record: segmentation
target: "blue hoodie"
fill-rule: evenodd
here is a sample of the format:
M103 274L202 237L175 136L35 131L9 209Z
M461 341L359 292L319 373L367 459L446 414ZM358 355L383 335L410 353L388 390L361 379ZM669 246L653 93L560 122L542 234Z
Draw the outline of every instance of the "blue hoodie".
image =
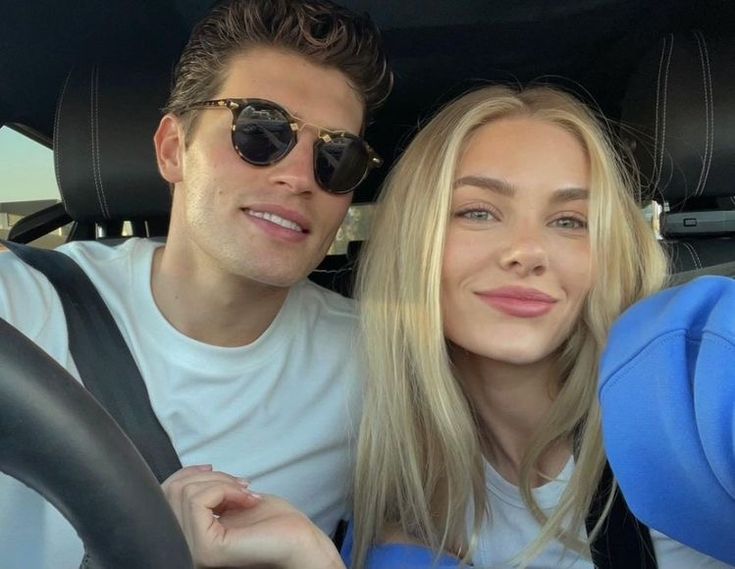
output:
M367 569L460 569L467 566L462 564L459 559L446 554L435 555L429 548L416 545L392 543L375 545L370 548L366 562ZM353 524L350 522L341 550L341 554L346 567L350 568L352 561L352 551L354 544Z
M682 543L727 563L735 564L735 280L723 277L702 277L686 285L664 291L640 302L625 312L612 329L602 362L599 391L606 453L624 496L632 511L641 521Z

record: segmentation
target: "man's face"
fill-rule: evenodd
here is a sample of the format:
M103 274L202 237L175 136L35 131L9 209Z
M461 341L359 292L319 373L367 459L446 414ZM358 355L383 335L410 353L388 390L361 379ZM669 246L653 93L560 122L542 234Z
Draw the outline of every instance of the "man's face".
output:
M351 203L352 194L340 195L327 193L315 181L313 166L313 145L317 136L316 129L308 125L299 131L297 144L283 159L269 166L254 166L243 161L234 149L231 140L232 113L225 107L201 111L181 160L181 179L176 185L173 202L171 240L181 235L188 244L184 249L194 262L210 263L224 272L269 286L288 287L305 277L323 259ZM364 116L363 103L340 71L317 66L300 56L266 48L255 48L232 60L223 87L214 98L255 98L273 101L307 123L334 130L359 134Z

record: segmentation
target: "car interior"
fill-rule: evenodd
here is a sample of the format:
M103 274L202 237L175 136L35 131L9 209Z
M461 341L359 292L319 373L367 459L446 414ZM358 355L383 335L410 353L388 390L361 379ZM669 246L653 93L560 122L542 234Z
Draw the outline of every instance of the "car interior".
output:
M735 202L728 182L735 172L733 128L735 120L735 83L729 70L735 54L734 38L703 33L700 29L666 34L643 56L637 70L631 77L622 104L622 122L625 126L624 136L631 145L649 195L663 206L660 222L660 231L669 252L674 273L702 268L733 261L733 231L735 227Z
M727 1L587 0L492 2L477 0L413 0L399 3L370 0L339 0L345 6L370 13L381 29L395 74L394 92L365 135L386 163L355 192L355 204L373 204L385 175L417 129L437 108L469 88L492 82L519 84L544 81L570 90L611 119L626 151L641 170L641 208L656 200L650 216L669 253L674 274L735 261L735 136L735 3ZM42 0L31 3L4 3L0 11L0 128L10 128L53 150L56 178L62 201L26 216L10 228L9 241L28 244L54 229L71 224L67 239L104 239L112 243L131 235L165 239L171 191L157 172L152 138L170 87L171 70L193 24L212 6L211 0L81 1L70 4ZM91 550L114 559L113 546L100 543L99 524L124 522L136 540L155 534L154 525L166 526L171 520L152 516L145 528L124 512L119 518L100 520L58 487L73 484L69 476L47 479L41 472L60 451L74 456L73 448L92 444L82 433L95 432L116 446L116 429L100 427L108 418L95 416L82 390L72 396L65 390L67 411L49 411L56 396L29 389L19 394L18 383L33 385L32 377L58 373L51 362L41 362L24 340L0 326L0 453L0 470L16 474L58 504L80 530ZM328 256L310 277L318 283L348 296L363 234L338 254ZM141 546L139 567L188 566L186 547L175 532L164 540L179 554L152 555ZM155 481L139 460L138 498L154 504ZM27 416L38 426L37 432L11 446L11 432ZM69 412L81 418L64 442L51 434L60 430L59 416ZM50 453L44 461L30 458L24 449L40 445ZM120 493L101 498L126 503L129 489L120 487ZM116 478L110 471L123 468L116 462L100 475ZM11 406L21 410L14 416L5 411ZM136 457L124 456L119 460L135 462Z

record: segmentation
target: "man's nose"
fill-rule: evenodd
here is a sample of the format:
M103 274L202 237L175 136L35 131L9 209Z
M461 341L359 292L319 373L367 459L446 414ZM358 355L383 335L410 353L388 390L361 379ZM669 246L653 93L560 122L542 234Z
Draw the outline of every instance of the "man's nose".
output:
M294 193L310 193L316 190L318 186L314 173L314 151L315 135L306 131L300 131L295 145L284 158L272 166L269 178L273 183Z

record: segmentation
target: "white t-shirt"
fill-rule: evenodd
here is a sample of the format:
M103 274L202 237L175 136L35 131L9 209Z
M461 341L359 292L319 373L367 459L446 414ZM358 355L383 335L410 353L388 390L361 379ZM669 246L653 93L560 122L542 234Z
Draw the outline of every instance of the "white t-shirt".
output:
M92 279L110 309L142 373L155 414L170 437L183 465L211 463L215 468L251 480L254 491L282 496L306 513L326 532L332 532L340 518L346 514L352 462L351 448L359 425L360 392L355 340L357 320L353 301L306 281L293 287L275 320L259 339L245 347L225 348L203 344L178 332L162 315L155 304L150 288L153 251L160 243L133 238L116 247L87 242L74 242L59 249L77 261ZM0 569L77 569L83 548L71 525L46 501L14 479L0 474ZM77 372L69 353L66 325L60 300L47 279L9 252L0 253L0 316L22 331L77 377Z
M511 569L510 561L538 536L540 527L522 500L519 488L508 482L490 465L486 462L486 483L491 511L490 520L483 528L474 558L474 567L486 569ZM651 535L659 569L725 569L729 566L691 549L652 529ZM560 542L554 541L530 564L529 569L594 569L593 564L575 552L565 548ZM540 507L549 515L557 505L574 469L574 463L571 459L556 479L532 491Z

